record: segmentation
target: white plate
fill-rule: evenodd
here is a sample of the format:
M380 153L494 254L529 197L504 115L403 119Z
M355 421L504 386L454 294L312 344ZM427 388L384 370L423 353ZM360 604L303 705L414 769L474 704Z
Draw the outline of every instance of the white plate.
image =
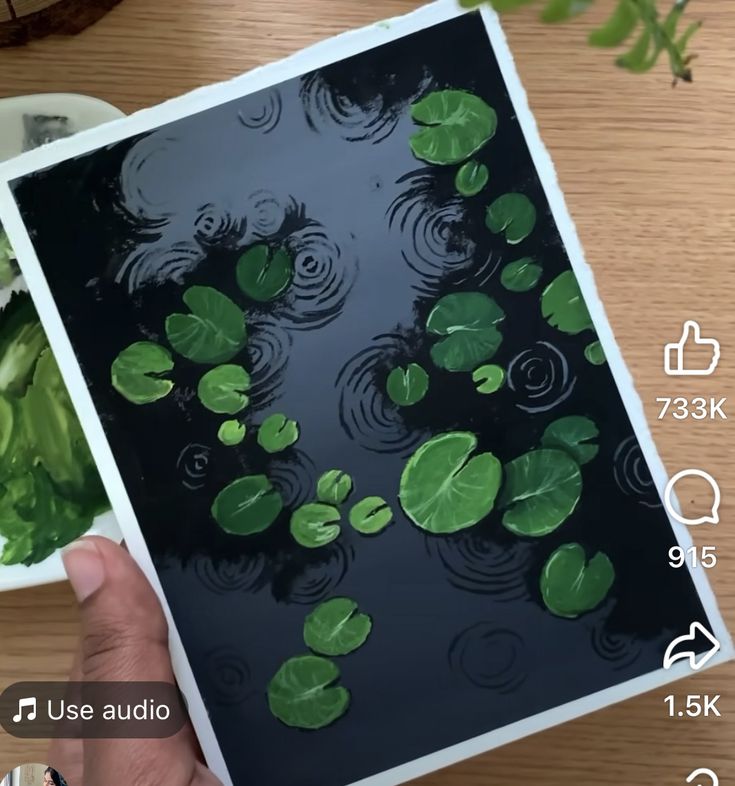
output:
M11 158L24 152L27 136L28 117L40 116L48 119L48 131L52 133L63 130L76 133L124 116L120 110L101 100L81 95L69 94L40 94L28 96L0 99L0 161ZM0 566L0 592L18 589L65 580L66 576L58 550L44 561L35 565ZM113 513L107 512L96 518L88 534L103 535L119 542L122 537ZM13 291L27 290L22 277L18 277L10 287L0 288L0 310L6 305ZM45 133L43 123L36 129L41 134ZM0 535L0 549L5 542Z

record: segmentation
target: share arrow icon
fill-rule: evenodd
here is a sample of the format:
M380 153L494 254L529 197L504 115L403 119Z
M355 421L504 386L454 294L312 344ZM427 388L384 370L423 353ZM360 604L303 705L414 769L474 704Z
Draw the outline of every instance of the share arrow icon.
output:
M679 636L669 644L664 657L663 668L668 670L676 662L680 660L688 660L692 670L698 671L706 665L721 649L719 641L699 622L693 622L690 626L689 633ZM704 637L710 646L704 652L696 652L693 646L699 633ZM690 648L683 648L680 652L675 652L679 646L689 644Z

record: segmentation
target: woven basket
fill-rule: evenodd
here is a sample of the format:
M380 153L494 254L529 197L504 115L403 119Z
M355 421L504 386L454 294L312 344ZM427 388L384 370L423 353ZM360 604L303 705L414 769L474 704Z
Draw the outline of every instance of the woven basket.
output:
M0 47L20 45L32 40L52 34L76 34L95 22L117 4L121 0L0 0Z

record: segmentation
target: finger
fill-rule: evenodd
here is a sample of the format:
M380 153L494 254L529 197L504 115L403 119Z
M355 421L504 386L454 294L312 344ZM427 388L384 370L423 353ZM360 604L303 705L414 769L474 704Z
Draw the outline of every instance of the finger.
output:
M169 656L167 625L157 597L140 569L123 548L103 538L89 537L76 542L63 553L65 567L80 606L82 626L81 648L81 674L85 681L162 681L174 684L174 677ZM174 736L165 739L119 740L84 740L84 783L103 783L113 772L115 779L138 786L158 786L161 782L191 785L200 777L191 730L188 726Z

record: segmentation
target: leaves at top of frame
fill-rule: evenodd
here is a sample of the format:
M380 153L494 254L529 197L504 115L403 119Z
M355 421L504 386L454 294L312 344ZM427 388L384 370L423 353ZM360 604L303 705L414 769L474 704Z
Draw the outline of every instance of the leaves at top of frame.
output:
M133 404L142 405L154 402L167 396L174 386L173 382L160 376L174 369L174 362L169 351L156 343L144 341L133 343L118 354L111 367L111 382L116 391Z
M562 273L547 286L542 295L541 302L542 313L550 325L567 334L575 335L585 330L592 329L593 324L576 277L572 270L568 270Z
M495 110L479 97L463 90L444 90L434 92L412 105L411 112L413 120L425 126L411 136L410 145L415 157L432 164L444 165L461 163L478 151L494 136L497 126L497 116Z
M436 436L421 445L408 461L401 476L399 498L406 515L420 528L434 534L448 534L473 526L483 519L493 508L502 478L502 468L498 459L490 452L471 456L477 447L477 436L468 432L451 432Z
M607 595L615 579L615 570L607 555L599 551L588 561L583 547L575 542L560 547L550 556L543 569L540 581L540 587L545 606L555 615L567 618L574 618L597 607Z
M633 32L640 20L640 14L634 0L619 0L617 5L612 14L604 24L590 33L588 40L591 45L602 47L613 47L621 45Z
M502 335L496 325L505 318L505 313L491 297L479 292L459 292L444 296L436 303L427 320L427 330L431 333L445 337L434 345L430 351L432 359L438 367L453 372L472 371L495 354L502 341Z
M197 363L210 364L223 363L231 359L245 346L246 340L245 316L242 310L228 297L214 288L203 286L193 286L184 291L183 300L190 310L190 314L174 313L166 319L165 326L167 337L172 346L179 354Z
M486 219L486 226L495 234L504 233L506 242L511 245L518 244L531 234L535 226L536 220L536 210L532 202L526 195L519 193L508 193L499 197L487 208Z
M556 23L565 22L586 11L592 4L595 0L547 0L546 4L541 14L542 21L549 23Z
M237 282L240 288L246 295L259 302L267 302L276 298L287 290L293 280L294 274L293 261L285 249L272 250L265 243L251 248L241 256L237 264L236 273Z

